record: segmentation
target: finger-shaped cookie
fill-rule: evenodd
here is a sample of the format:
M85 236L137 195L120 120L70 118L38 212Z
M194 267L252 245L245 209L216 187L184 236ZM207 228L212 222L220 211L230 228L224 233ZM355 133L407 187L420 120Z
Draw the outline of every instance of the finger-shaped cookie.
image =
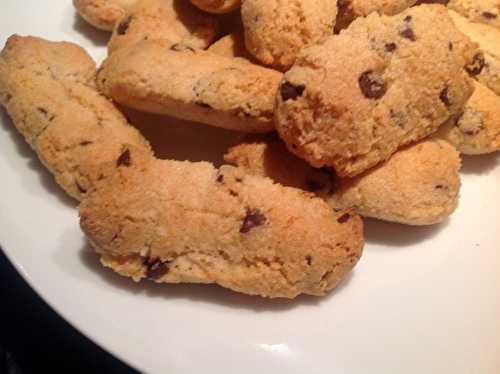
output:
M221 14L230 12L240 7L241 4L241 0L191 0L192 5L193 4L202 10L210 13Z
M458 29L470 38L471 40L479 45L480 51L476 54L472 63L467 68L468 73L477 80L484 84L492 90L498 95L500 95L500 31L488 25L472 22L455 12L450 10L449 13Z
M134 44L140 41L158 39L168 40L172 44L182 44L197 49L203 49L209 46L216 38L219 27L218 22L215 17L199 10L187 0L138 0L115 28L108 47L108 52L112 53L117 50Z
M96 181L103 178L98 169L100 164L112 161L127 163L127 157L124 153L124 145L134 145L148 151L150 147L137 130L130 126L121 113L92 87L96 70L94 62L82 48L70 43L55 43L32 37L11 36L0 56L0 102L7 110L15 125L38 155L43 164L53 173L58 184L72 197L80 199L95 187Z
M138 0L73 0L73 4L82 18L95 27L107 31L112 31L117 23L121 20L126 13Z
M359 17L364 17L373 12L389 15L395 15L407 9L415 4L418 0L373 0L369 1L363 0L338 0L338 12L335 29L339 31L347 27L355 19Z
M244 26L245 40L247 48L251 54L265 65L273 66L279 70L286 70L293 64L298 53L305 47L316 43L325 37L333 34L337 12L336 0L244 0L242 4L241 13Z
M102 65L97 76L98 87L104 94L119 103L143 111L168 115L179 118L203 123L228 129L247 132L269 132L274 128L273 117L275 95L282 76L279 72L252 64L243 59L222 57L206 51L193 50L181 45L170 46L168 42L161 40L141 42L131 47L120 50L110 56Z
M332 166L340 176L353 177L387 159L400 147L430 135L449 119L458 116L473 91L473 83L463 68L471 62L477 47L457 29L447 14L446 8L440 5L422 5L408 10L396 16L385 16L374 13L365 18L359 18L340 34L330 37L323 43L304 50L293 67L285 75L278 94L275 121L276 128L292 152L316 167Z
M476 82L476 87L474 93L468 102L466 106L463 114L458 121L450 121L450 123L442 126L436 134L436 136L448 141L457 148L459 152L471 155L491 153L500 150L500 97L485 86L480 83Z
M270 136L250 136L228 150L225 156L225 160L242 168L249 173L268 177L283 185L299 188L313 192L327 201L329 205L335 209L351 207L362 216L411 225L429 225L441 222L449 216L457 207L460 182L458 171L460 167L460 159L458 153L452 146L441 140L429 140L409 146L398 151L387 161L368 171L354 178L337 178L330 169L316 169L287 151L283 142L276 137Z
M500 29L500 0L451 0L447 3L449 8L464 16L474 22L483 23Z
M250 54L246 48L244 40L244 36L242 32L236 32L225 36L220 39L209 47L208 50L210 52L222 56L230 58L234 58L238 57L243 58L250 61L254 61L254 57Z
M275 184L270 179L244 174L242 170L228 166L216 170L211 164L156 160L130 149L129 164L116 168L106 182L81 203L80 210L81 226L101 258L102 263L123 275L131 277L136 281L145 278L164 283L215 283L230 289L252 295L292 298L300 294L322 295L334 287L352 268L361 256L363 243L361 218L348 210L333 212L325 202L309 193Z

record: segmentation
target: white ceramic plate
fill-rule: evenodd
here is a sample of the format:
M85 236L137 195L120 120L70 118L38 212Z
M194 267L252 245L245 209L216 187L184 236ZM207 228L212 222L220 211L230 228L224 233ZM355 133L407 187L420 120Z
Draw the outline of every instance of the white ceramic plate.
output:
M363 258L351 276L332 295L321 299L302 297L294 301L272 301L243 296L212 286L171 286L146 283L137 285L101 267L79 231L76 204L63 195L1 110L0 130L0 242L8 256L31 286L56 310L78 329L102 346L139 370L154 373L369 373L500 373L500 251L500 159L495 155L464 160L461 206L449 222L434 228L414 228L370 221L366 225L367 244ZM98 59L104 57L107 34L95 31L76 18L70 0L0 0L0 46L11 33L36 35L56 40L69 40L82 44ZM163 144L162 155L196 160L203 158L218 159L231 135L215 130L162 120L144 129Z

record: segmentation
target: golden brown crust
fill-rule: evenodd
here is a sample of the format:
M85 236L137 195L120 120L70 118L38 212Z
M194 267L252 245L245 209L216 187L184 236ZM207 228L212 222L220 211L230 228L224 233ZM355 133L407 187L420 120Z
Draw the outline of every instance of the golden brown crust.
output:
M83 19L95 27L105 31L112 31L116 25L131 7L135 4L137 0L73 0L74 6Z
M69 195L79 200L95 187L96 181L105 177L99 173L99 164L118 160L125 145L131 144L149 151L149 146L143 137L129 125L121 113L94 89L95 63L82 48L70 43L55 43L32 37L11 36L0 56L0 103L5 106L15 125L38 155L43 164L54 174L56 180Z
M320 295L335 287L360 258L363 246L362 223L359 216L349 211L333 212L326 203L310 194L275 184L269 179L247 175L242 170L227 166L218 170L208 163L196 163L156 160L130 148L130 166L117 168L99 189L83 201L80 207L81 226L105 264L122 274L138 280L145 278L167 283L215 283L239 292L267 297L281 297L292 298L302 293Z

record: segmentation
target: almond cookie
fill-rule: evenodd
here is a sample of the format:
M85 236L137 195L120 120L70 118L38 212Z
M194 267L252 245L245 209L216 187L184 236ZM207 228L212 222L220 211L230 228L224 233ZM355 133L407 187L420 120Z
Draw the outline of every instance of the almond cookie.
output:
M249 52L265 65L273 66L279 70L286 70L293 64L298 53L305 47L316 43L327 36L332 35L335 24L335 20L337 12L336 0L243 0L241 12L244 28L246 45Z
M362 0L338 0L338 9L339 7L335 28L337 32L347 27L355 18L364 17L373 12L388 15L395 15L407 9L415 4L418 0L368 0L370 1Z
M469 74L477 80L484 84L492 90L498 95L500 95L500 31L488 25L471 22L467 19L453 11L448 11L458 29L470 38L471 40L479 45L480 51L475 55L472 63L466 68Z
M35 151L44 165L53 173L58 184L71 196L79 200L95 187L96 181L104 177L98 170L99 164L117 160L122 158L120 162L127 163L127 156L123 154L125 145L133 145L149 152L149 146L139 132L129 125L121 113L106 99L100 95L93 86L95 71L95 63L82 48L70 43L55 43L32 37L11 36L0 56L0 103L6 108L16 127Z
M247 132L268 132L273 130L274 99L282 76L279 72L252 64L243 59L222 57L206 51L196 50L177 44L170 46L169 42L162 40L141 42L131 47L120 50L110 56L102 65L97 76L98 87L104 94L119 103L143 111L168 115L179 118L203 123L228 129Z
M126 13L138 0L73 0L73 3L78 12L83 19L95 27L105 31L112 31L117 23L119 22Z
M240 57L250 61L254 61L254 57L250 54L246 48L244 40L244 36L242 32L235 32L230 34L223 37L209 47L208 50L210 52L222 56L230 58Z
M449 0L448 7L471 20L471 21L481 23L487 24L500 30L500 0Z
M491 153L500 150L500 97L485 86L480 83L476 82L476 87L474 93L466 106L463 114L458 121L453 121L441 127L436 135L438 137L448 141L458 149L462 153L471 155Z
M193 4L202 10L211 13L219 14L228 13L240 7L241 3L241 0L191 0L192 5Z
M139 0L122 19L120 23L116 26L108 47L108 52L112 53L117 50L134 44L140 41L158 39L168 40L171 44L182 44L197 49L207 48L216 38L219 28L218 21L213 16L203 12L196 8L187 0Z
M359 215L410 225L429 225L442 222L457 208L460 183L458 171L460 167L460 159L458 153L452 146L441 140L427 140L399 150L389 160L354 178L338 178L327 168L315 169L302 160L288 152L283 142L276 137L268 136L250 136L228 150L224 160L243 168L248 173L269 177L281 184L307 190L315 193L326 201L334 209L352 207Z
M82 202L80 208L81 226L101 258L102 263L121 274L138 281L146 277L159 283L215 283L238 292L266 297L293 298L300 294L323 295L335 286L353 267L361 256L363 244L362 221L357 215L349 210L334 213L324 201L309 193L275 184L269 179L245 174L242 170L228 166L216 169L210 164L159 160L147 157L131 148L128 165L112 166L115 171L98 189Z
M396 16L386 16L373 13L365 18L359 18L340 34L330 37L323 43L303 51L292 69L285 74L277 99L275 123L277 129L291 151L315 167L332 166L339 176L353 177L387 159L400 147L430 135L449 119L458 115L473 92L473 84L463 68L471 62L476 49L473 43L455 28L443 5L422 5L408 10Z

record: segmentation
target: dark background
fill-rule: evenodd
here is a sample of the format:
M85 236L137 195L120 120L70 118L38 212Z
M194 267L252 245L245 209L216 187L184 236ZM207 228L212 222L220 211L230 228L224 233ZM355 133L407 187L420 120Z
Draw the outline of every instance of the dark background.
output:
M104 373L135 374L136 372L94 344L78 332L54 312L28 285L20 276L0 249L0 374L15 374L48 373L62 372L69 373Z

